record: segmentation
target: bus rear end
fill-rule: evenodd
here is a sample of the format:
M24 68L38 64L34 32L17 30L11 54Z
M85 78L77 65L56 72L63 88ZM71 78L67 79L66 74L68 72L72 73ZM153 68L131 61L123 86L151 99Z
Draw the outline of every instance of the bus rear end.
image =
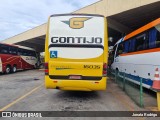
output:
M46 33L45 54L45 85L47 89L75 90L81 91L106 90L106 73L108 53L107 37L107 33L106 20L103 16L95 15L85 15L68 14L64 15L54 15L49 18L47 34Z

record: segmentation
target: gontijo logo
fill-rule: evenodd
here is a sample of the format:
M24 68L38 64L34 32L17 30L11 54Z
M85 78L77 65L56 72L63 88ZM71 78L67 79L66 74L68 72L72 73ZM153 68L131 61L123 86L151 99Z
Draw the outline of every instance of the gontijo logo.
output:
M71 28L76 29L80 29L84 27L84 22L92 18L90 17L76 17L72 18L68 21L61 21L69 25Z

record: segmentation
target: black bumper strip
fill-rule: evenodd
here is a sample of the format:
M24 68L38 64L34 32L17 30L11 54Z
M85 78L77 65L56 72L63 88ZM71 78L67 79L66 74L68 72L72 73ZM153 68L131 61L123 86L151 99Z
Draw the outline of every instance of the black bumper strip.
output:
M97 77L87 76L81 76L82 79L76 79L79 80L97 80L98 81L102 79L102 76ZM53 75L49 75L50 79L58 79L69 80L73 80L68 78L70 77L68 76L59 76ZM74 78L74 80L75 80L75 79Z
M49 48L54 47L67 47L80 48L99 48L104 49L104 46L102 45L95 45L85 44L87 45L83 44L51 44L50 43Z

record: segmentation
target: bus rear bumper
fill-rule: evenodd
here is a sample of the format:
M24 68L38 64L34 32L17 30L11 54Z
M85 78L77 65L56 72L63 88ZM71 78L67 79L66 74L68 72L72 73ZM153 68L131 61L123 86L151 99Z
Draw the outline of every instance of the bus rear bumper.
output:
M50 77L46 75L45 78L45 85L46 89L56 89L65 90L80 91L91 91L106 90L107 81L107 77L103 77L102 79L98 81L86 80L55 80L48 78Z

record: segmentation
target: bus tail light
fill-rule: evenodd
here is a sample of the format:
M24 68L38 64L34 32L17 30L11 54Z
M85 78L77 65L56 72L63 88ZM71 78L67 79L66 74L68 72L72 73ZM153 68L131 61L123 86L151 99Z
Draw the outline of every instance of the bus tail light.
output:
M105 62L103 65L103 76L106 77L107 73L107 64Z
M45 63L45 75L48 75L49 74L48 63Z

